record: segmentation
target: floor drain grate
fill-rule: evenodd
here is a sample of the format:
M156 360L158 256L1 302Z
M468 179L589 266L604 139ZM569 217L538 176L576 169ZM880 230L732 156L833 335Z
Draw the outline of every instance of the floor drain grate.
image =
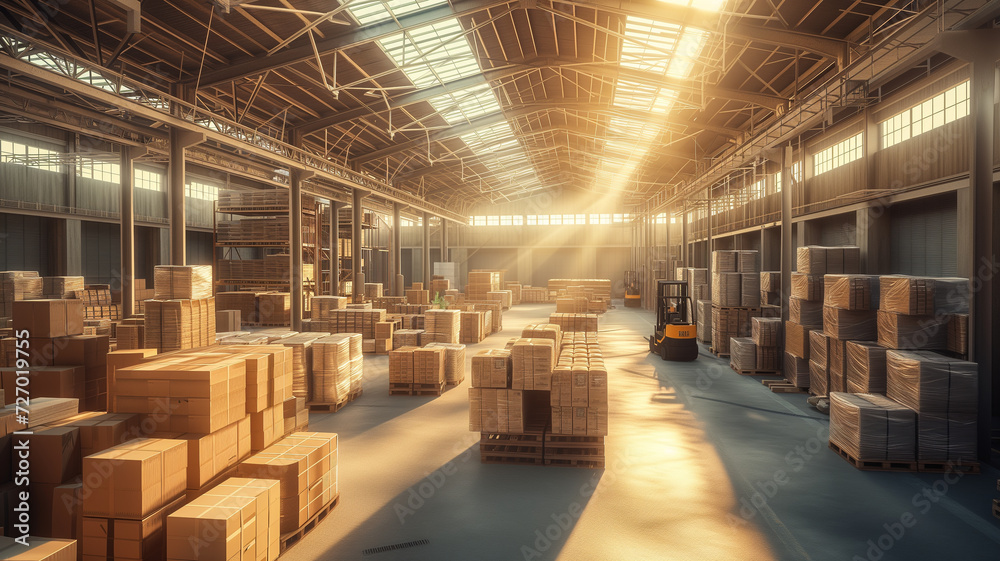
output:
M428 544L430 540L424 539L419 540L371 548L363 550L363 555L369 555L414 547Z

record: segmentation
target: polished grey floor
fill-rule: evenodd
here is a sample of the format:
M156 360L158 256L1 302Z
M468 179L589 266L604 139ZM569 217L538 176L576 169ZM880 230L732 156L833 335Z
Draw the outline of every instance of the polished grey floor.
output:
M694 363L666 363L648 354L643 338L650 330L651 313L617 308L601 318L601 342L610 375L610 434L607 438L608 464L604 471L554 467L483 465L478 460L478 434L467 431L468 381L437 398L387 396L387 357L365 355L365 395L338 413L311 415L310 429L340 433L340 504L322 524L282 556L287 561L331 559L400 560L721 560L1000 560L1000 521L990 515L991 498L997 497L997 470L984 467L982 475L956 475L860 472L826 448L828 418L807 406L804 395L772 394L753 377L740 377L707 351ZM501 347L526 324L545 320L553 305L522 305L504 314L505 330L468 349L468 359L479 349ZM412 542L420 544L376 553L367 550Z

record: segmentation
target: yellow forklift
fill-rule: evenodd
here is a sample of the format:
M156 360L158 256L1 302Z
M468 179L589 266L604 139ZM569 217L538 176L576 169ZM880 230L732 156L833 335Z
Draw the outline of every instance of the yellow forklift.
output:
M638 271L630 270L625 272L624 282L625 288L624 305L628 308L641 308L641 285Z
M698 358L699 350L697 342L696 312L691 299L688 295L688 286L687 281L657 280L656 305L657 320L653 335L649 339L650 352L657 354L665 361L693 361ZM692 311L692 321L687 321L688 310Z

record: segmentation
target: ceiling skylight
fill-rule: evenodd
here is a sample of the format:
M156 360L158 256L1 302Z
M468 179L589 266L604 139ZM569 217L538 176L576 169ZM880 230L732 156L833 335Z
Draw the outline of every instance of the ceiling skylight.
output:
M349 3L349 11L361 25L368 25L397 18L401 16L435 6L447 4L447 0L356 0Z
M494 113L498 113L502 110L492 90L488 82L453 93L447 93L429 100L430 104L434 107L449 124L453 124L470 121L475 118Z
M623 108L667 113L677 95L676 91L621 79L617 83L614 96L614 105Z
M464 30L456 18L402 32L377 42L417 88L424 88L482 73L478 62L464 35Z
M627 16L620 62L620 66L661 74L665 74L669 65L671 56L679 42L683 27L676 24L656 21L639 17Z

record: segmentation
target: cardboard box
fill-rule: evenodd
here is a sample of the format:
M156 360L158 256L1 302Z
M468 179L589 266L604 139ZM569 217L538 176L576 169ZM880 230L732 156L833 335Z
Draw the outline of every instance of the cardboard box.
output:
M512 372L511 389L536 390L551 390L551 375L556 362L556 356L554 342L550 339L530 339L520 338L511 349Z
M22 561L77 561L77 542L73 540L66 540L36 537L32 536L27 547L17 542L12 538L0 537L0 559L8 559Z
M63 300L51 299L47 300L30 300L13 302L13 327L16 331L27 330L31 337L59 337L82 334L84 317L82 301L69 299Z
M82 399L84 395L85 370L82 366L51 366L49 367L34 367L27 370L20 370L16 368L0 368L0 385L3 389L4 406L13 404L18 396L68 398ZM18 372L22 373L22 378L27 380L27 385L17 385ZM16 389L20 387L21 394Z
M187 442L183 440L151 439L138 439L124 443L83 459L83 481L87 487L84 498L83 516L141 520L184 494L187 483L187 465L188 457Z
M37 430L32 434L20 437L28 441L31 454L31 469L30 477L33 484L37 483L59 485L81 474L82 461L79 429L75 427L55 427Z

